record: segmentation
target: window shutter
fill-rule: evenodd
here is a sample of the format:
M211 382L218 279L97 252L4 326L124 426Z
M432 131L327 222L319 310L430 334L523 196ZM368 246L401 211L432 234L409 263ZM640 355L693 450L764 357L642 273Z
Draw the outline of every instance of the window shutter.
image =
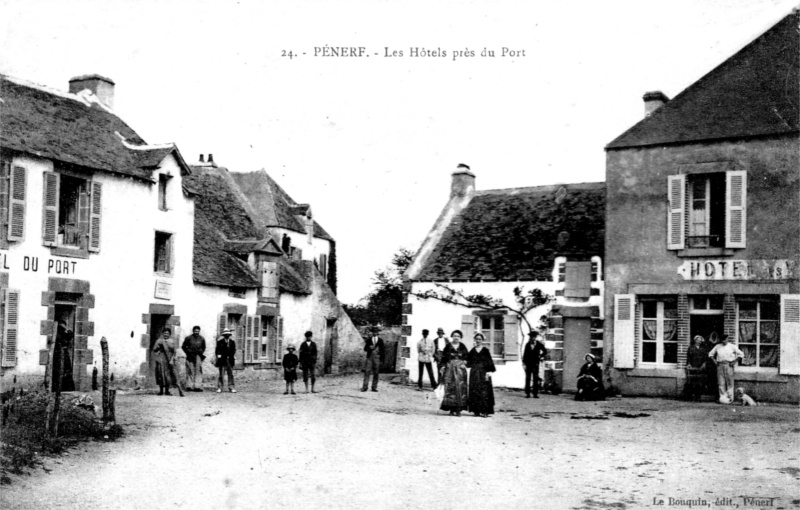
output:
M505 342L504 349L504 360L509 361L517 361L520 359L519 354L519 345L518 341L519 325L519 321L517 315L506 315L504 318L504 338Z
M0 230L0 248L6 248L7 232L6 227L8 223L9 205L9 183L10 165L8 161L2 161L0 164Z
M280 362L282 358L283 347L284 327L283 317L279 316L277 318L277 331L276 354L276 362Z
M747 171L726 171L726 196L725 235L726 248L746 248L746 205L747 201L746 192L746 183Z
M615 368L634 368L635 308L635 296L632 294L619 294L615 296L613 348Z
M218 313L217 322L217 339L221 336L224 329L226 329L227 325L227 314L223 313L219 314Z
M89 230L89 244L88 249L92 252L100 252L100 246L101 223L102 203L102 184L98 182L90 182L90 207Z
M462 340L465 345L470 349L473 345L473 338L476 331L476 324L477 316L471 315L463 315L461 322L461 330L464 336Z
M683 249L685 244L685 183L685 175L668 175L668 202L667 242L669 250L676 250Z
M245 332L246 324L246 316L240 316L240 320L236 325L234 333L234 338L236 345L237 352L235 362L235 367L238 369L244 369L246 346L246 336Z
M253 329L252 338L253 336L252 345L252 360L255 362L259 361L260 357L261 333L261 327L260 316L256 315L257 316L253 316Z
M2 354L2 367L12 367L16 366L17 360L18 336L19 306L20 290L6 289L3 294L5 304L4 327L2 342L3 351Z
M800 294L787 294L781 296L780 350L780 373L786 375L800 375Z
M26 169L24 167L14 166L11 171L9 190L9 227L7 239L10 241L23 241L25 232L26 191L27 183Z
M253 341L253 316L247 314L246 319L245 336L243 348L244 350L244 359L243 357L245 363L250 363L253 361L252 356L252 349L251 345Z

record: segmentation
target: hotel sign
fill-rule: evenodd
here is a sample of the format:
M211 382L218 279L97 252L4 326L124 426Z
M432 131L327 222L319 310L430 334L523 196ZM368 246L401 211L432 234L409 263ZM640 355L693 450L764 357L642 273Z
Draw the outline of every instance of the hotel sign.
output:
M785 280L798 278L797 264L794 260L779 259L775 260L703 260L685 261L676 271L686 280L698 280L702 281L713 280Z

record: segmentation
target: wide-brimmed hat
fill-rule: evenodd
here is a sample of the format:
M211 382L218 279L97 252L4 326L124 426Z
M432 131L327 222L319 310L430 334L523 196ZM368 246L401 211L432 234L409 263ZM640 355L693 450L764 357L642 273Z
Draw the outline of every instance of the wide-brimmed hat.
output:
M372 326L370 329L371 332L380 332L380 328L377 326Z
M225 335L232 335L233 333L233 331L227 328L223 330L221 334L224 336Z
M287 345L286 349L289 350L296 350L296 348L293 343L292 345L291 343Z

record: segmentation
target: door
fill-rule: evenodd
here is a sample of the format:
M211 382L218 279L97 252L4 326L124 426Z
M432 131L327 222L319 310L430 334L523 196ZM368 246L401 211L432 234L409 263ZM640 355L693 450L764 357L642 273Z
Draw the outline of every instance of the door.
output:
M332 372L334 354L338 349L338 338L337 331L335 327L336 319L328 319L326 322L326 326L324 334L325 355L324 364L324 374L331 374Z
M724 330L724 315L690 315L690 340L693 345L693 340L696 336L700 336L704 339L701 345L706 352L709 352L718 341ZM706 364L704 385L705 390L705 394L717 396L716 365L710 362Z
M55 306L56 334L56 345L53 356L53 371L61 370L61 391L75 391L74 371L75 349L74 339L77 297L63 293L57 293ZM55 378L53 378L53 390L55 390Z
M162 337L162 332L166 325L170 315L158 314L151 314L150 335L150 345L147 352L148 370L148 377L147 381L149 386L155 386L155 360L152 353L153 346L158 339Z
M584 358L586 354L591 352L591 322L590 318L576 317L563 317L564 334L563 361L563 390L571 392L577 391L577 378L581 368L585 362Z

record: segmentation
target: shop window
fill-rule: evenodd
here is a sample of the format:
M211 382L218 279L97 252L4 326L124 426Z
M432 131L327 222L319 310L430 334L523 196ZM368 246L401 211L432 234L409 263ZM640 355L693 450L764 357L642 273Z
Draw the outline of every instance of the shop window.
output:
M485 338L485 347L489 350L493 357L497 357L502 358L504 354L505 340L505 336L504 315L491 315L487 316L479 316L477 322L477 329L476 333L482 333Z
M97 252L100 248L101 204L102 184L80 177L52 172L44 172L44 192L42 233L44 246L67 248L67 250L76 250Z
M745 354L740 364L744 366L762 368L777 368L779 360L780 340L780 304L777 298L753 300L737 300L737 342L739 349Z
M659 300L648 300L641 300L641 337L641 362L653 364L676 364L678 360L677 309L677 300L673 299Z
M154 272L167 275L172 274L173 266L172 262L173 242L173 238L172 234L161 232L155 232L155 238L154 261Z
M668 177L668 189L669 211L667 227L668 249L673 250L721 248L745 248L746 242L746 171L729 171L708 174L674 175Z

